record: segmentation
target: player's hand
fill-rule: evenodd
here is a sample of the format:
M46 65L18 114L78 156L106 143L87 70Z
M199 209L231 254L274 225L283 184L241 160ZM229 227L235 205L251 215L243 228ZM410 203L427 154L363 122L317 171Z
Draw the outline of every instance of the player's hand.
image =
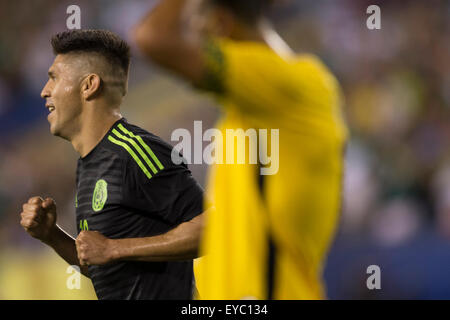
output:
M81 231L76 239L76 247L78 256L81 266L94 265L101 265L106 264L113 261L112 256L112 244L113 240L107 238L100 233L96 231Z
M47 197L44 201L41 197L36 196L29 199L27 203L23 204L23 208L21 214L21 224L26 231L33 237L45 242L49 241L51 234L56 229L56 205L53 199Z

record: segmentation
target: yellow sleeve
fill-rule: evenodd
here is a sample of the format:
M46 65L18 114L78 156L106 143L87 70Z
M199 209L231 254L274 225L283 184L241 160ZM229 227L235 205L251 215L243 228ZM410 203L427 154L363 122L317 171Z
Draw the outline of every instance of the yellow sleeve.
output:
M281 57L264 44L253 42L238 42L226 40L210 40L205 47L205 57L206 73L202 85L203 89L215 92L221 98L228 100L232 104L224 104L239 108L241 112L271 115L281 107L286 111L298 107L304 96L302 89L309 82L311 65L299 63L297 59L288 60Z

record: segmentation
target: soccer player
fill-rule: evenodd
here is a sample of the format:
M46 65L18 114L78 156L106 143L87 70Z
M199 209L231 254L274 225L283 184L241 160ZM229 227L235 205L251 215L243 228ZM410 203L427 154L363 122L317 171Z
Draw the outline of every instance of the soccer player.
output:
M102 30L74 30L57 34L50 40L56 57L48 72L49 79L41 93L46 102L51 134L69 140L80 156L77 167L76 192L75 202L78 236L75 240L56 224L56 204L51 198L32 197L23 207L21 223L28 233L51 247L71 265L79 265L83 274L91 279L99 299L190 299L194 290L193 281L193 258L197 257L198 247L202 227L203 192L185 165L175 165L171 160L171 146L152 134L127 122L120 114L120 105L127 90L128 72L130 59L129 46L115 34Z
M309 54L295 54L270 26L264 15L270 4L268 0L211 0L199 1L177 0L162 0L135 28L134 37L142 52L153 61L176 73L190 82L198 89L207 91L216 96L223 110L223 115L217 126L225 134L225 129L279 129L279 171L275 174L261 176L260 166L249 164L213 164L206 190L216 209L207 216L200 249L203 256L195 268L197 285L200 298L213 299L320 299L326 297L322 279L322 269L338 222L343 166L343 153L347 132L340 111L340 96L337 81L316 56Z

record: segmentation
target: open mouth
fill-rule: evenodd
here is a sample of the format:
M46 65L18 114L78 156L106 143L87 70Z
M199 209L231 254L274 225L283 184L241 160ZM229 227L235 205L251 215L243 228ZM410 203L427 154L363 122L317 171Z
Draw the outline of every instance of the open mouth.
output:
M46 105L47 108L50 114L51 113L55 110L55 107L52 105Z

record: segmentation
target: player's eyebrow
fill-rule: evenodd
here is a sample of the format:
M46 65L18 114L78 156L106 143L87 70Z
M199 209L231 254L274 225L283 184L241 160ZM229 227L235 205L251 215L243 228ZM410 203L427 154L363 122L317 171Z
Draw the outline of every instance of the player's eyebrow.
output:
M53 71L49 70L48 72L48 76L51 78L54 78L55 77L55 73Z

